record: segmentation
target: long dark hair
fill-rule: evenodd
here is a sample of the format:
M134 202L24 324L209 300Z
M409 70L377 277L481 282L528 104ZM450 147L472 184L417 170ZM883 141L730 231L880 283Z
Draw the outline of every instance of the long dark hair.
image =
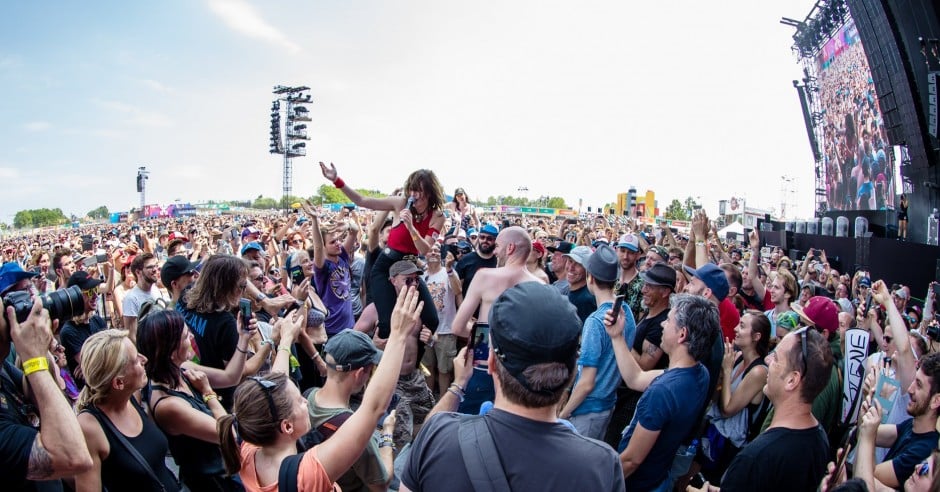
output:
M230 301L240 281L247 280L248 271L247 264L243 259L231 255L217 254L211 256L205 263L198 279L195 284L186 294L185 301L188 308L198 313L210 313L235 307L230 305Z
M140 353L148 359L145 368L148 375L152 381L174 387L180 383L180 368L171 359L171 355L180 348L181 337L184 327L184 321L182 315L174 310L161 310L152 312L145 317L139 322L137 334L137 347Z
M235 391L232 412L218 419L217 426L222 454L226 470L232 475L240 470L240 448L235 438L235 433L246 442L259 446L265 446L275 442L280 432L281 420L290 415L294 404L289 398L286 385L293 384L283 373L268 373L263 379L250 378L242 382ZM271 406L276 410L277 415L271 415ZM266 386L272 383L274 387L266 388ZM264 402L270 398L271 405Z
M404 192L407 193L412 190L421 190L427 196L428 202L428 208L431 210L441 210L445 202L444 194L438 179L433 171L426 169L419 169L409 175L404 184Z

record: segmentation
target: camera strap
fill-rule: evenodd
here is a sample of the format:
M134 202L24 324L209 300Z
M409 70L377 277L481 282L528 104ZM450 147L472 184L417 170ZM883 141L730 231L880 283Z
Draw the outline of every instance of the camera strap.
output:
M484 415L461 417L458 427L458 439L465 468L470 479L473 489L477 492L511 492L510 488L493 439Z

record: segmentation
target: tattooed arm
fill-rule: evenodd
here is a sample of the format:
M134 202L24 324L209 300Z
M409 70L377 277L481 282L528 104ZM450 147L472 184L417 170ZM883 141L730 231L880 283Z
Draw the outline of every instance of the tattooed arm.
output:
M24 387L28 384L39 411L41 422L41 432L36 434L29 456L26 477L31 480L46 480L76 475L89 469L93 464L75 414L49 370L39 370L24 377ZM33 309L25 323L18 323L12 307L7 307L5 320L0 315L0 332L5 331L9 319L9 332L21 358L25 361L45 357L52 338L52 325L47 311L42 309L42 302L36 296Z

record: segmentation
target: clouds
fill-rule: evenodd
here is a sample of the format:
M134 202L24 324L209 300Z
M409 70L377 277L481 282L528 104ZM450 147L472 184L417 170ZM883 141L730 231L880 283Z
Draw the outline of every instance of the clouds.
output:
M38 132L47 130L52 127L51 123L44 121L33 121L25 124L23 126L24 129L31 132Z
M158 112L145 110L139 107L118 101L106 100L94 100L95 103L104 108L125 115L123 123L128 124L147 127L167 128L174 126L174 121L168 116Z
M241 0L209 0L208 5L211 11L216 15L230 28L249 37L262 40L282 47L295 54L300 51L300 46L291 41L281 32L262 18L252 6Z

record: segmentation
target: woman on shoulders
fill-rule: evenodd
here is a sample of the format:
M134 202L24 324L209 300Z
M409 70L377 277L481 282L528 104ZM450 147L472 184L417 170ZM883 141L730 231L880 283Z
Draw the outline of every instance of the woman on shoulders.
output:
M82 364L86 385L81 392L77 403L78 419L93 461L92 469L76 477L75 482L77 492L125 489L131 484L144 490L179 491L181 486L164 463L168 448L167 439L141 408L137 395L147 382L145 367L147 359L139 354L124 330L109 329L95 334L88 338L82 348ZM138 459L128 448L133 448L142 459Z
M464 188L456 188L452 201L446 204L445 209L454 214L454 223L460 229L467 231L471 228L480 229L480 222L474 206L470 203Z
M375 261L369 276L369 290L378 313L378 337L384 338L388 337L390 316L395 303L396 293L389 277L389 270L392 264L410 255L425 256L442 231L445 220L442 210L444 206L444 194L436 176L432 170L422 169L412 172L404 183L404 196L371 197L363 196L347 185L338 175L336 168L332 163L328 166L320 161L320 166L324 177L329 180L353 202L358 206L380 211L397 211L400 222L390 230L386 246ZM424 308L421 317L422 323L434 333L439 322L436 309L424 280L419 279L418 286Z

